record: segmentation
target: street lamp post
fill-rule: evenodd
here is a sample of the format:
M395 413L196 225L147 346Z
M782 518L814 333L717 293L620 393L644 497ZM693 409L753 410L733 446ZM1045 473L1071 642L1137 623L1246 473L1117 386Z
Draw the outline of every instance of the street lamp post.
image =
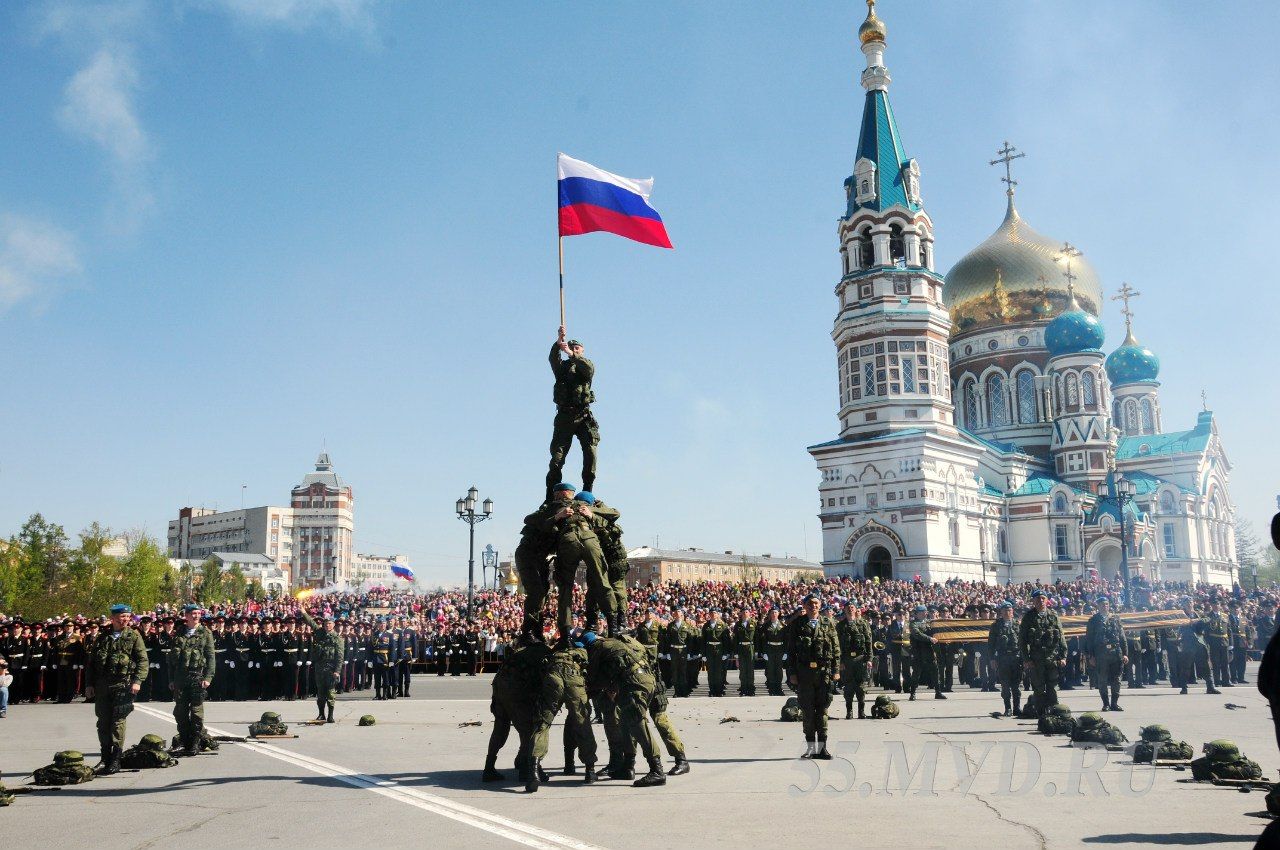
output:
M1128 558L1128 522L1126 516L1126 509L1136 495L1136 488L1134 483L1117 475L1113 475L1110 481L1098 483L1097 494L1099 502L1109 502L1117 506L1119 516L1121 547L1121 560L1120 567L1122 583L1122 602L1127 608L1131 597Z
M469 525L469 549L467 614L468 618L473 617L475 548L475 525L490 518L493 507L493 499L487 498L483 501L481 514L475 513L479 492L473 485L464 497L460 498L456 501L455 507L458 518Z

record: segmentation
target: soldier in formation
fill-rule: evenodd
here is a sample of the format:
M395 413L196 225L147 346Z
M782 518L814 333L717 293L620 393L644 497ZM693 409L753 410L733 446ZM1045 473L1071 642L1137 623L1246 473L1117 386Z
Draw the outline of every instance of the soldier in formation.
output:
M1125 631L1118 616L1111 613L1109 597L1103 595L1096 598L1097 612L1093 614L1087 624L1084 645L1088 664L1092 671L1096 687L1102 699L1102 711L1124 711L1118 704L1121 673L1130 660L1127 647Z
M1056 614L1047 608L1048 597L1043 590L1038 589L1032 593L1032 607L1025 612L1019 627L1019 650L1024 660L1024 667L1029 676L1038 715L1043 715L1048 708L1058 702L1057 689L1061 669L1065 667L1067 647L1061 626Z
M804 598L802 614L789 621L786 631L788 681L795 689L802 716L803 729L806 740L806 750L802 758L831 759L827 748L827 711L832 698L832 682L839 682L840 646L834 625L829 618L820 616L821 598L811 593Z
M870 626L862 616L856 601L852 600L846 605L844 618L837 625L837 632L840 648L843 690L846 707L846 719L852 718L853 703L856 698L858 719L865 719L866 688L870 677L873 654L873 638Z
M109 609L110 626L98 635L90 650L86 666L86 697L93 698L101 756L96 771L103 774L119 773L126 732L126 718L133 708L133 702L149 672L146 648L141 635L130 625L132 609L128 605L116 604Z
M995 676L999 685L1004 706L1004 716L1008 717L1021 712L1021 684L1023 669L1018 630L1013 621L1013 604L1005 600L997 607L997 618L990 628L987 641L987 650L992 660Z
M169 660L170 686L174 696L174 716L177 726L182 755L193 756L198 753L203 731L203 707L207 691L214 680L217 662L213 634L200 621L200 605L190 604L183 608L185 629L176 637Z

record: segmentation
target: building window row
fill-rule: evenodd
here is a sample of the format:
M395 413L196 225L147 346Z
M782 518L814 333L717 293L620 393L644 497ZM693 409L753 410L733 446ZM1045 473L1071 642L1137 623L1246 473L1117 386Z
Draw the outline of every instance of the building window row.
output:
M948 388L944 363L944 350L942 345L921 340L889 340L848 346L840 352L838 363L842 405L868 397L881 397L904 394L939 394L947 398Z

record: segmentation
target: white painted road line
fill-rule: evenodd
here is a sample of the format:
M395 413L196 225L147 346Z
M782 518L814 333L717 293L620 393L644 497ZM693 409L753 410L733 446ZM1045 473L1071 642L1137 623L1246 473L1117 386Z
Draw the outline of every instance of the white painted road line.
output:
M598 846L493 813L447 798L399 785L393 781L359 773L351 769L288 751L270 744L249 740L240 745L252 751L406 804L508 839L517 843L542 850L604 850ZM172 715L147 706L135 705L135 710L172 723ZM205 727L213 735L230 735L234 734L210 727Z

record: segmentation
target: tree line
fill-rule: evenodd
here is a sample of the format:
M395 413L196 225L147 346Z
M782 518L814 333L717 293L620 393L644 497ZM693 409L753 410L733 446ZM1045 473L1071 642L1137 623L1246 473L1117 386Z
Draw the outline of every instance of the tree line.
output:
M39 512L28 519L17 534L0 542L0 612L35 620L63 614L101 615L112 603L129 603L136 611L152 609L161 604L179 605L193 600L208 606L215 602L265 598L265 593L257 581L249 581L237 565L224 572L214 559L174 570L161 543L142 532L116 535L96 522L80 533L76 542L71 540L62 526L49 522Z

